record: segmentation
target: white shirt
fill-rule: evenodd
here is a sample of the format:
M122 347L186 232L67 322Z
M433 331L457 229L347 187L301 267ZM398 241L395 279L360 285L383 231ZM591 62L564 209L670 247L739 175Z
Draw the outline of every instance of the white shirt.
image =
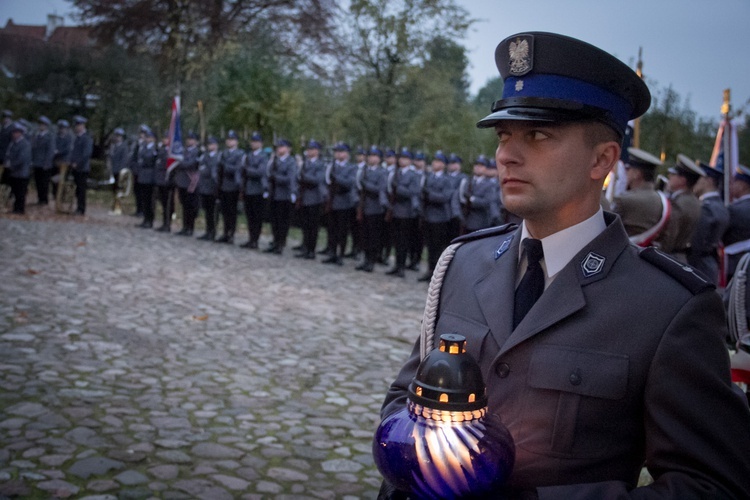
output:
M545 289L549 286L556 276L573 258L580 251L602 232L606 229L606 224L601 206L595 215L581 222L541 239L544 255L541 265L545 273ZM516 285L518 285L527 267L526 255L521 245ZM522 227L521 242L527 238L532 238L524 221Z
M716 197L720 197L720 195L718 191L710 191L712 192L703 193L705 194L701 195L699 199L702 201L706 199L707 198Z

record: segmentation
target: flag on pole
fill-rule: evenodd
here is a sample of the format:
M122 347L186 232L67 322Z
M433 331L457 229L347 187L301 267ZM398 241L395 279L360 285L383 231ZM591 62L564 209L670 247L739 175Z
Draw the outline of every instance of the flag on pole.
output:
M183 160L183 146L181 134L180 117L180 96L175 96L172 102L171 115L171 119L169 129L169 143L167 163L166 165L168 174L176 167L179 162Z
M737 127L729 118L724 117L720 123L710 161L710 166L724 172L725 178L730 181L737 168L738 162L738 150ZM724 192L725 203L729 203L728 193ZM725 151L729 151L728 156Z

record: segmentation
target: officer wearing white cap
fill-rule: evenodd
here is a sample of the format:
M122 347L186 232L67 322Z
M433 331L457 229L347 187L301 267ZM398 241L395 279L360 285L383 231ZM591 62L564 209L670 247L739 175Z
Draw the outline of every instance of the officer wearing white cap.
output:
M649 246L663 231L669 219L671 211L671 205L667 195L655 190L654 182L657 168L662 165L662 161L650 153L631 146L627 151L625 166L625 174L628 189L614 199L610 210L620 215L625 229L632 242L643 247Z
M38 198L37 203L40 205L48 205L48 200L49 184L53 171L54 164L53 161L55 153L55 139L49 130L51 123L50 119L43 115L38 118L38 129L32 140L32 165Z
M731 278L742 254L750 250L750 168L742 165L738 165L731 183L731 189L732 203L728 206L729 216L729 225L723 237L728 260L727 265L727 276ZM741 250L736 252L730 245Z
M680 262L687 263L687 258L695 229L700 218L701 204L693 192L693 188L701 177L706 174L692 160L683 154L678 154L676 164L668 169L668 188L670 192L670 201L672 209L670 217L665 229L655 241L659 248Z
M728 355L724 344L727 328L721 298L704 278L654 248L641 249L631 245L618 216L601 210L600 200L603 183L620 158L622 134L628 121L645 113L651 98L645 83L631 69L611 55L585 42L552 33L519 33L500 42L495 59L504 83L503 96L478 126L493 128L498 138L496 157L504 204L523 219L521 226L502 226L458 238L444 278L429 293L424 326L435 325L434 335L456 332L466 336L466 350L478 361L487 386L488 411L499 416L515 441L515 464L505 491L497 492L497 498L750 498L750 412L745 396L730 381ZM403 407L421 355L420 340L389 391L381 413L384 417ZM655 482L637 489L644 463ZM424 350L432 348L426 334ZM393 490L383 487L384 497Z
M701 203L701 213L696 227L694 231L690 251L688 255L688 263L701 272L714 284L719 284L719 255L718 250L721 239L729 224L729 213L720 194L723 184L724 175L722 166L714 167L696 160L697 166L702 169L705 175L700 177L693 189L694 194L698 197Z

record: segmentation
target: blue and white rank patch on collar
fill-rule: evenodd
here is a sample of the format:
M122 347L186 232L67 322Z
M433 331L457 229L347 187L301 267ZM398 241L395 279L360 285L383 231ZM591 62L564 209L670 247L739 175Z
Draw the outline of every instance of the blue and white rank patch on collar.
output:
M509 236L511 237L506 238L496 250L494 256L495 260L499 259L510 247L510 245L513 239L513 235Z
M581 267L584 277L588 278L600 273L603 269L606 258L593 252L589 252L587 256L583 260L581 263Z

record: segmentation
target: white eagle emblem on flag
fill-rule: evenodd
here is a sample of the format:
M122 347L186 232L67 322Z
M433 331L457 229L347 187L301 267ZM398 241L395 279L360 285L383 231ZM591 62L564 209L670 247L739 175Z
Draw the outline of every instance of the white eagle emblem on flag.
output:
M523 75L531 69L531 61L528 40L517 38L516 41L509 43L510 73L513 75Z

